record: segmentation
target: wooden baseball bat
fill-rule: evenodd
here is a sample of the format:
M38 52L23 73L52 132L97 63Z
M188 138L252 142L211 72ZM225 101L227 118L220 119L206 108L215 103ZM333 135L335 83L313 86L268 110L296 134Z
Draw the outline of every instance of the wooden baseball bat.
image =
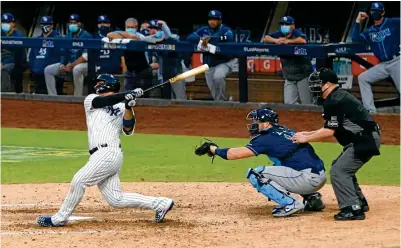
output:
M207 64L203 64L205 65L200 66L183 73L176 76L157 85L156 85L144 90L144 92L146 92L163 86L169 83L172 84L185 79L189 77L197 75L206 71L210 68L209 67Z

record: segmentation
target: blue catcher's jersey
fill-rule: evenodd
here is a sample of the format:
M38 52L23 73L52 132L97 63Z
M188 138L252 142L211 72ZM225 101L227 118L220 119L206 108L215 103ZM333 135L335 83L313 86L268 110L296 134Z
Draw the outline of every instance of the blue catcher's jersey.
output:
M381 61L387 61L392 59L396 56L400 56L400 18L384 18L381 24L376 26L374 25L368 28L366 31L359 33L360 24L356 23L354 26L353 33L352 37L353 41L364 41L369 44L375 56Z
M94 56L96 59L95 66L96 64L96 72L99 73L117 74L121 73L121 58L124 54L124 50L113 50L103 49L101 50L97 50L93 52ZM104 38L98 33L94 35L94 38L100 39Z
M89 51L87 49L73 48L71 49L67 49L64 54L61 58L61 64L66 65L66 64L75 62L78 58L82 56L82 54L86 53ZM93 38L92 35L83 29L82 28L79 32L78 36L75 38L80 39L91 39ZM69 33L64 37L69 39L73 38L72 33Z
M30 53L29 56L29 64L32 72L36 74L44 74L44 69L49 65L57 63L60 61L60 55L61 57L60 49L56 48L45 47L41 48L32 48ZM59 38L61 37L59 33L54 30L46 37L51 38ZM44 36L42 33L39 37L39 38L43 38Z
M291 139L295 132L295 131L283 126L275 126L265 131L251 139L250 143L245 146L252 151L256 156L263 154L267 155L272 160L275 165L284 166L300 171L306 169L312 169L312 172L317 174L324 169L323 161L319 158L310 144L294 144Z

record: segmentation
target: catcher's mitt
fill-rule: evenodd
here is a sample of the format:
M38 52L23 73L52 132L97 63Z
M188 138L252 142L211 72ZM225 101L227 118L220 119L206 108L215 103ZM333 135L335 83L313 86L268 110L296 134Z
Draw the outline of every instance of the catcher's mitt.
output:
M210 157L212 158L212 164L215 156L210 150L210 146L214 146L218 147L218 145L214 142L210 140L206 139L205 139L206 141L202 143L199 147L195 147L195 154L199 156L202 156L206 154Z

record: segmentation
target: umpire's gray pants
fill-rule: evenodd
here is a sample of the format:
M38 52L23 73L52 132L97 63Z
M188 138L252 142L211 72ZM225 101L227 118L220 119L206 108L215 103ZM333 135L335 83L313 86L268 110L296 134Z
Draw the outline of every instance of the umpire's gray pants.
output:
M287 104L312 104L312 100L311 95L309 88L309 86L308 77L305 78L299 81L291 81L286 79L285 81L284 88L284 103Z
M385 79L390 76L393 80L399 93L400 91L400 56L399 56L389 61L382 62L372 67L358 76L358 80L363 104L366 109L374 114L376 112L376 108L374 104L374 101L371 84L378 81Z
M74 84L74 96L83 96L83 91L84 79L88 72L88 67L87 63L82 63L75 66L72 71ZM57 95L56 84L56 78L57 76L61 76L60 69L61 63L56 63L46 67L44 71L45 78L47 89L49 95Z
M343 148L343 150L339 156L333 162L331 170L331 178L332 186L336 196L338 203L339 209L350 206L359 204L359 198L364 198L363 194L359 187L355 174L361 167L371 159L371 156L363 159L363 161L355 155L355 150L352 143ZM374 132L373 135L376 144L379 149L380 146L380 135L376 132Z
M237 62L237 58L230 61L225 63L223 63L218 65L210 68L205 72L205 76L208 87L214 100L226 101L228 98L226 95L226 78L231 71L232 71L234 67Z
M311 194L316 192L323 187L327 179L324 171L323 170L318 174L312 173L311 169L307 169L300 171L295 170L291 168L283 166L265 166L263 171L261 173L268 183L274 182L273 186L274 186L279 190L283 192L289 192L299 194Z
M1 92L13 92L15 91L14 86L11 80L11 76L10 75L12 70L14 69L15 65L14 63L11 63L7 64L2 64L1 67Z

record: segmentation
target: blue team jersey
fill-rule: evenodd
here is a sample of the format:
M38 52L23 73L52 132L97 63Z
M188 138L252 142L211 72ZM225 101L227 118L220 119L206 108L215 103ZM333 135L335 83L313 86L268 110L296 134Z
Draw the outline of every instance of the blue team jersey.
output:
M121 73L121 58L124 54L124 50L113 50L103 49L101 50L95 50L94 49L93 54L96 60L95 64L96 66L96 72L98 73L102 73L117 74ZM96 33L93 37L100 40L105 36L103 36L98 33Z
M75 62L78 58L82 56L82 54L86 53L89 51L86 49L78 49L74 48L72 49L66 49L68 50L64 51L64 54L61 58L61 59L60 63L64 65ZM76 39L91 39L93 38L91 34L86 31L82 29L81 29ZM65 36L65 38L70 39L74 39L75 37L74 38L71 32Z
M311 168L313 173L319 174L320 171L325 170L324 167L323 161L319 158L310 144L294 144L291 139L295 132L295 131L283 126L276 126L265 131L251 139L250 143L245 146L252 151L257 156L261 154L266 155L273 161L275 165L288 167L298 171Z
M387 61L392 59L396 56L400 56L400 18L384 18L380 25L373 25L363 32L359 33L360 27L360 23L355 23L352 34L352 40L355 42L364 41L369 44L375 56L381 61Z
M187 41L194 43L198 43L200 39L208 36L212 37L209 40L211 44L215 44L218 42L222 42L220 39L221 36L225 36L228 38L223 42L234 42L234 35L232 30L228 27L222 24L214 30L207 26L204 26L198 29L187 37ZM204 63L210 66L215 66L219 64L227 62L233 58L233 56L218 55L214 55L206 52L203 56Z
M57 63L60 61L61 54L60 49L56 48L45 47L43 48L32 48L29 55L29 62L30 68L32 73L39 74L44 74L44 69L49 65ZM59 38L62 36L56 31L54 30L46 37L51 38ZM37 38L42 38L45 36L42 34Z
M22 64L26 62L26 50L23 48L2 48L1 51L1 63L3 64L16 63L20 63ZM8 35L3 31L1 31L1 36L10 37L25 37L22 32L16 29L14 29L12 33Z

